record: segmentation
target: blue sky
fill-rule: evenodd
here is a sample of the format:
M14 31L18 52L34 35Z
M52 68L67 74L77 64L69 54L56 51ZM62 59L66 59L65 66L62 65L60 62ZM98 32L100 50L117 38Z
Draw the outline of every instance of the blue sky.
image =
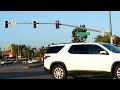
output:
M41 24L37 25L37 28L33 28L32 25L33 24L17 24L17 25L13 27L10 25L9 24L8 28L4 28L4 20L8 20L9 22L14 20L17 22L31 22L34 20L38 21L36 22L47 23L53 23L57 20L59 20L60 23L74 25L78 26L81 25L86 25L86 28L97 29L102 30L109 31L109 12L107 11L0 11L0 46L2 49L4 45L7 44L22 44L29 45L33 47L37 47L38 48L42 46L47 46L48 44L55 43L62 43L71 42L72 38L71 39L73 27L62 26L61 25L59 29L56 29L55 25ZM112 16L112 28L113 34L120 36L120 30L119 32L120 24L120 11L113 11L111 12ZM100 33L94 32L90 32L90 36L89 34L87 41L90 42L92 42L96 36L97 35L101 34Z

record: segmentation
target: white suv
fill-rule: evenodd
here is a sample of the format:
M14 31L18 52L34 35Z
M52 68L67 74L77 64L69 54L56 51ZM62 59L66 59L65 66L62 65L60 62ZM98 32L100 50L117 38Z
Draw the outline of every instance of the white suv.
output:
M48 73L52 74L53 78L56 79L63 79L67 78L68 75L70 75L74 77L77 75L88 75L86 74L93 75L103 75L101 74L107 75L105 74L110 75L115 78L118 79L120 79L120 49L117 47L108 43L67 43L69 44L65 44L51 45L47 51L44 57L44 71L48 72Z

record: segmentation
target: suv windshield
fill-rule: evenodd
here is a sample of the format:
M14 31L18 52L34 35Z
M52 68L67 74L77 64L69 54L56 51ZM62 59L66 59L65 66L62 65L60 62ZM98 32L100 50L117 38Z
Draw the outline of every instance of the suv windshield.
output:
M102 45L111 51L115 53L120 53L120 49L117 47L113 45L109 44L102 44Z

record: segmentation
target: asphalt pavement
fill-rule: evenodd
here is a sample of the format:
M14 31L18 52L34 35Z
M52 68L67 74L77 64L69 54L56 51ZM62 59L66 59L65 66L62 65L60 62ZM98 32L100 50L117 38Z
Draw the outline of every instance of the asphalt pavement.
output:
M3 70L8 69L21 69L30 68L34 68L38 67L43 66L43 62L39 62L41 63L34 63L28 64L30 63L25 64L21 63L16 63L5 65L0 65L0 70L3 69L1 70L5 69Z
M38 63L27 64L19 63L15 63L7 65L0 65L0 79L14 78L15 79L54 79L51 77L53 76L45 72L44 71L44 66L43 68L44 63L42 62ZM113 78L106 76L79 76L75 79L113 79ZM74 78L70 76L69 75L67 79L72 79Z

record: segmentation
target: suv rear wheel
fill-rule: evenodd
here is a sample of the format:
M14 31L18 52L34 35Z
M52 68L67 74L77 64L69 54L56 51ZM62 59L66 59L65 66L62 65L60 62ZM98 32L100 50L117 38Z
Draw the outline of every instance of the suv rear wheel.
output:
M119 79L120 79L120 65L119 65L115 67L114 72L114 78Z
M64 67L60 65L57 65L53 67L52 71L52 75L54 79L66 79L67 76L66 71Z

